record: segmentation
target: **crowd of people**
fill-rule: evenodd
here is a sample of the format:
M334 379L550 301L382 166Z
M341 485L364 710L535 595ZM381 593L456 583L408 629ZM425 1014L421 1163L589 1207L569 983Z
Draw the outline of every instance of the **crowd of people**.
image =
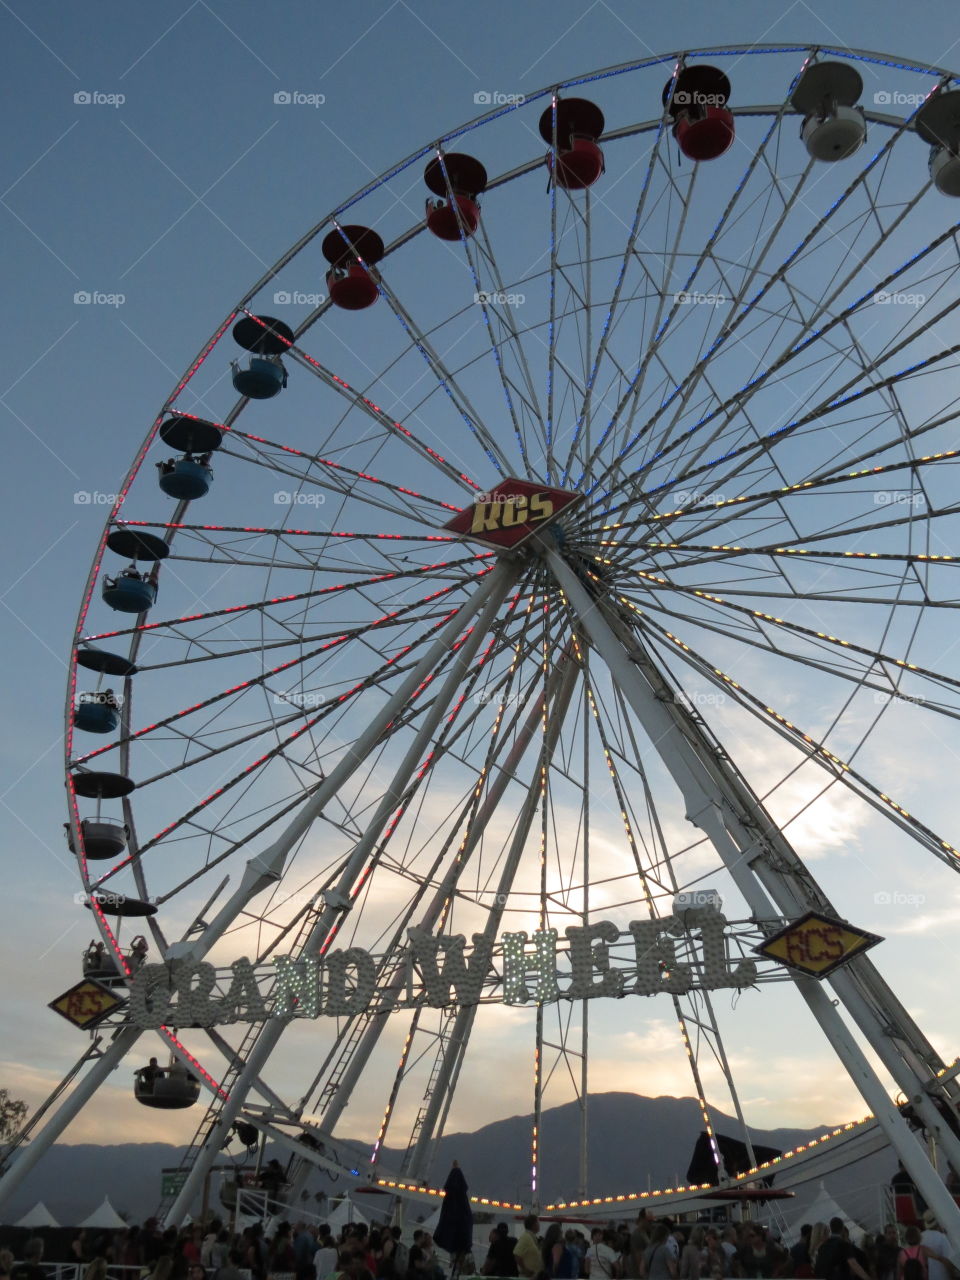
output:
M587 1234L553 1221L541 1236L537 1216L529 1215L518 1238L511 1237L506 1223L491 1231L489 1252L480 1272L487 1276L517 1276L540 1280L765 1280L794 1277L821 1280L957 1280L960 1275L948 1240L929 1211L924 1218L924 1229L888 1224L881 1235L853 1244L842 1218L833 1218L829 1223L803 1224L798 1242L787 1248L778 1229L751 1221L726 1225L682 1224L641 1214L635 1224L596 1226Z
M684 1224L642 1213L635 1223L598 1225L587 1231L552 1220L542 1233L538 1217L530 1214L516 1237L504 1221L491 1228L485 1258L462 1257L454 1261L459 1274L551 1280L769 1280L779 1277L818 1280L960 1280L949 1241L929 1211L924 1216L924 1229L889 1224L880 1235L853 1244L841 1219L802 1226L798 1242L787 1248L777 1229L749 1221L738 1224ZM205 1226L161 1229L154 1218L142 1225L99 1236L80 1230L70 1245L78 1280L116 1280L117 1276L152 1280L446 1280L452 1260L438 1256L430 1232L417 1228L407 1242L400 1226L369 1227L366 1223L349 1224L336 1236L327 1225L282 1222L268 1237L259 1223L235 1232L216 1219ZM43 1241L29 1240L19 1263L8 1250L0 1250L0 1280L48 1280L43 1267Z

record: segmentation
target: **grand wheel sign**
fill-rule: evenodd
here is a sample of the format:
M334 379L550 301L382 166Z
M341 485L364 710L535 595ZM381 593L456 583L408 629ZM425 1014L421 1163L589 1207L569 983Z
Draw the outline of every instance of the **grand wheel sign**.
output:
M508 477L487 492L477 496L471 506L465 508L443 527L447 530L500 549L515 549L537 532L546 527L583 499L581 494Z

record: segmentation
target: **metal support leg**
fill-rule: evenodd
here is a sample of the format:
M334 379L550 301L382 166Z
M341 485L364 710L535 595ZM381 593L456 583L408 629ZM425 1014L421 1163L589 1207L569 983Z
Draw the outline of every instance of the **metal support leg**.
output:
M688 819L707 834L758 923L777 920L780 915L761 880L761 870L768 881L775 873L763 863L763 848L755 838L736 844L728 829L726 815L737 818L740 831L751 814L737 812L736 787L721 790L712 774L718 772L718 761L709 769L692 726L680 723L680 705L658 698L645 673L640 671L608 620L603 602L592 595L573 568L551 547L544 543L541 552L578 618L579 623L606 664L682 794ZM924 1149L897 1110L824 989L807 979L795 979L798 990L816 1017L834 1049L923 1196L938 1217L954 1248L960 1248L960 1210L928 1159ZM868 1033L868 1040L883 1054L889 1046Z
M79 1113L100 1086L117 1066L142 1033L139 1028L129 1027L121 1031L44 1126L41 1131L22 1152L0 1181L0 1208L4 1205L50 1147Z
M512 563L502 561L472 598L470 615L483 610L458 649L440 689L360 840L352 851L339 880L303 946L300 955L315 955L327 940L335 924L349 908L351 894L381 833L454 697L519 570ZM289 1019L272 1019L264 1026L230 1094L166 1220L166 1225L179 1225L200 1190L208 1168L217 1155L249 1091L288 1024ZM314 800L308 805L308 817L299 815L292 825L299 835L306 832L319 811ZM458 632L463 630L469 619L460 612ZM453 641L446 637L447 650ZM282 836L278 846L287 842Z

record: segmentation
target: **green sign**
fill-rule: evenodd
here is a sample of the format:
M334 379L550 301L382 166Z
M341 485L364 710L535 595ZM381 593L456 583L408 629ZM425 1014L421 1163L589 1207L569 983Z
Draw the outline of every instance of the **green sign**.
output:
M176 1196L180 1193L188 1177L188 1170L162 1171L161 1193L164 1198Z

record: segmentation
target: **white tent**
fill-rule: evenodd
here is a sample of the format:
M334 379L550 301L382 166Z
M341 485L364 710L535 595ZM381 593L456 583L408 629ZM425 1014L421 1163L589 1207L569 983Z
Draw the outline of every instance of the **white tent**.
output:
M121 1229L127 1225L110 1203L109 1198L105 1197L103 1202L98 1208L79 1224L80 1228L95 1229Z
M14 1225L21 1227L36 1228L41 1227L59 1227L58 1223L42 1201L37 1204Z
M791 1216L788 1232L789 1239L793 1240L799 1237L799 1228L802 1223L816 1224L821 1222L827 1225L833 1217L840 1218L848 1230L851 1240L858 1245L865 1234L864 1228L854 1221L827 1191L825 1184L821 1181L818 1193L814 1201L801 1211Z
M432 1234L434 1233L440 1218L441 1210L439 1206L427 1219L419 1223L420 1229L427 1231Z
M326 1220L332 1232L336 1235L348 1223L365 1223L369 1222L354 1204L348 1195L341 1202L328 1216Z

